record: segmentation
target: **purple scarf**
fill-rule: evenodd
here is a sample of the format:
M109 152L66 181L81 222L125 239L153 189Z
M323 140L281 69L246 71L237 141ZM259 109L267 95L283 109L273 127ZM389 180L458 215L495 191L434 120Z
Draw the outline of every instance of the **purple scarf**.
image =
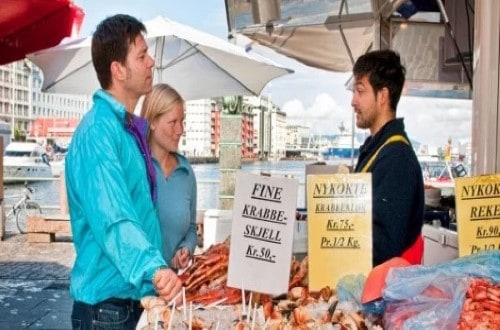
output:
M148 143L147 138L148 122L143 118L137 116L133 114L126 112L125 129L134 137L143 156L146 164L148 180L150 185L151 198L155 203L157 196L155 178L155 170L153 165L152 158L151 150Z

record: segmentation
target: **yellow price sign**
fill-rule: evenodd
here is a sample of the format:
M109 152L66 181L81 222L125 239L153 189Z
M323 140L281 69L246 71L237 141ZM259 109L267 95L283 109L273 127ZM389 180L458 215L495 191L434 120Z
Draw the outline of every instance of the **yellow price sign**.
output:
M459 178L455 179L455 189L458 243L460 257L477 253L481 251L492 250L500 250L500 174L493 175L484 175L475 177Z
M358 173L352 174L310 175L307 178L308 248L309 276L309 289L315 291L327 286L335 286L339 279L345 275L354 274L368 274L372 267L372 189L370 173Z

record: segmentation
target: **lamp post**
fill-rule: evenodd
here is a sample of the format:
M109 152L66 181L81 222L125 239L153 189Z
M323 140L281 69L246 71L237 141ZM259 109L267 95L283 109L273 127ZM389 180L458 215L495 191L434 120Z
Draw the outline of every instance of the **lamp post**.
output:
M26 75L27 73L28 87L28 100L27 98L28 104L28 120L29 120L27 129L29 130L33 123L32 119L32 113L33 115L32 108L32 90L33 86L32 81L32 76L33 70L31 65L30 62L25 59L23 62L23 70Z
M16 82L16 62L15 62L11 64L11 93L10 97L11 105L10 109L11 119L11 136L15 141L16 136L15 131L15 119L16 95L15 91L16 85L15 80Z

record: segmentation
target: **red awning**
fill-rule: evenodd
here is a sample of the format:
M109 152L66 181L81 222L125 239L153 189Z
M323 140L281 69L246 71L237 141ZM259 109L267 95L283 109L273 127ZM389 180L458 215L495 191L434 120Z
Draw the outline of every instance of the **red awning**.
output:
M83 20L84 14L82 9L74 4L72 0L0 0L0 65L5 64L22 59L29 53L57 45L64 37L77 36Z

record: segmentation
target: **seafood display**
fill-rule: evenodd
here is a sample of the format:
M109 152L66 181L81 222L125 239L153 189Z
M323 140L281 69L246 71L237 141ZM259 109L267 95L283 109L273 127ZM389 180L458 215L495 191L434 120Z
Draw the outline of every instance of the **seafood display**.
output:
M226 285L230 243L228 239L223 242L212 246L203 253L194 257L193 262L180 276L184 286L185 301L182 306L168 306L163 300L152 296L143 298L141 302L147 314L147 325L144 329L162 328L167 329L320 329L382 329L379 319L365 316L352 305L344 303L339 303L334 289L326 287L317 292L309 292L307 283L308 261L307 256L301 260L292 258L290 265L289 291L278 297L229 287Z
M153 296L143 297L141 303L147 316L147 321L145 326L137 329L145 330L152 329L206 329L229 329L234 328L233 320L238 320L242 314L239 309L239 305L227 305L221 308L214 307L212 308L206 308L194 307L190 303L188 309L186 306L177 308L173 306L169 306L162 300Z
M228 237L224 242L214 245L209 248L202 254L194 256L193 262L180 276L186 291L186 301L206 305L225 299L221 304L234 304L242 302L241 290L226 286L229 259L230 241ZM307 287L307 256L300 261L293 258L290 267L290 276L289 289L300 286ZM261 300L268 301L272 297L264 295L255 294L254 301L260 305ZM250 292L245 292L246 299Z
M490 281L486 279L473 279L466 293L465 301L462 308L457 329L461 330L484 329L494 329L500 325L500 284L495 285Z
M258 330L262 329L277 330L309 329L356 330L383 330L384 315L368 314L362 312L358 303L338 300L336 289L326 286L316 293L308 290L308 260L307 256L300 260L292 258L290 265L290 270L288 291L279 296L273 296L227 286L227 279L230 245L230 239L223 242L210 247L204 253L194 256L192 264L180 275L184 288L182 306L170 306L158 297L150 296L142 299L141 303L144 308L145 324L137 328L141 330L154 329L245 329ZM500 322L500 285L489 280L476 278L471 283L464 300L457 329L461 330L476 329L494 329ZM392 329L404 329L404 320L396 324L385 324ZM434 296L439 293L431 286L425 291L426 295Z
M256 302L252 305L251 295L248 306L243 304L208 306L197 305L195 308L191 303L189 308L183 307L170 307L162 300L152 296L143 298L141 302L147 314L147 325L140 330L155 329L262 329L276 330L281 329L349 329L353 330L360 329L366 329L383 330L380 318L358 312L352 304L338 301L334 290L327 287L316 293L310 293L305 287L295 287L285 296L269 300L258 306Z
M223 242L210 247L202 254L194 256L193 262L180 276L186 291L186 301L206 305L225 299L223 304L235 304L240 302L242 298L241 291L238 289L226 287L229 257L229 247L230 241L228 239Z

